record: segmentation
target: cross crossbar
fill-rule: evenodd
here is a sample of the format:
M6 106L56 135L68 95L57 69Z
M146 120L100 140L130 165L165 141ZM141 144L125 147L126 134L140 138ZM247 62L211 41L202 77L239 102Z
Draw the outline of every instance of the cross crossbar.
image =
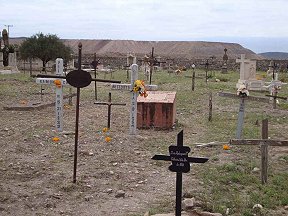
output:
M240 139L232 139L231 141L230 139L230 144L237 145L253 145L266 144L270 146L288 146L288 140L278 140L262 139L250 139L246 140Z

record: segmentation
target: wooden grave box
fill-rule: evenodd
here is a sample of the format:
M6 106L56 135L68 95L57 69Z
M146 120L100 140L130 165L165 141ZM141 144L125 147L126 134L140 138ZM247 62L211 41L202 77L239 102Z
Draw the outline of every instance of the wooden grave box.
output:
M137 101L137 128L151 128L164 129L168 129L172 128L175 123L176 119L176 92L164 91L148 91L148 97L144 98L145 97L138 96Z

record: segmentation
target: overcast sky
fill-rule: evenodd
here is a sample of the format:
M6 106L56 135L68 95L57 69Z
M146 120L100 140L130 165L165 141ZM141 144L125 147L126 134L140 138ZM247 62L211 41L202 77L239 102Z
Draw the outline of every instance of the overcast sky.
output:
M55 34L62 39L101 39L146 40L160 41L165 40L182 41L205 40L231 42L235 42L258 53L268 51L283 51L288 52L288 4L288 0L57 0L0 0L0 29L8 28L4 25L14 25L9 29L11 38L23 36L28 37L40 32L47 34Z

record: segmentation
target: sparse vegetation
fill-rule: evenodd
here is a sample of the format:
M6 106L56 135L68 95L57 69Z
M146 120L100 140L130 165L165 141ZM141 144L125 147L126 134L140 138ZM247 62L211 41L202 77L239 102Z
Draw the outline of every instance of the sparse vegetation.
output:
M255 213L252 206L259 204L263 205L262 215L278 215L288 203L287 184L288 179L287 166L287 151L284 146L280 151L277 147L269 149L269 167L268 184L261 186L260 173L252 171L255 167L260 168L260 155L259 146L231 146L231 150L223 150L222 145L199 148L195 147L195 143L222 142L229 144L229 140L235 137L239 104L238 100L220 97L216 94L220 91L236 92L235 85L240 75L230 71L227 75L215 70L215 75L205 83L205 79L196 79L195 91L191 92L191 80L184 76L192 74L188 69L180 75L169 74L165 71L158 71L153 74L153 84L158 84L161 91L176 91L177 121L175 128L168 131L151 130L140 130L137 137L128 136L128 124L130 100L129 92L112 91L112 102L126 102L127 106L123 108L113 108L112 114L111 143L105 143L100 130L107 125L107 108L100 106L96 108L94 104L94 85L81 89L80 124L79 182L75 185L68 180L72 180L74 136L60 134L60 142L56 144L50 138L55 136L54 125L54 108L29 112L12 112L1 109L0 130L2 155L0 159L0 163L3 173L0 177L1 187L1 211L16 215L23 210L25 215L40 214L48 211L53 215L63 214L74 215L97 209L104 215L140 216L150 209L151 214L172 212L174 208L175 194L175 175L168 170L169 162L151 161L153 154L168 154L168 146L176 142L176 135L182 128L184 132L184 144L191 147L191 156L201 156L211 158L206 164L193 164L189 173L183 175L183 193L192 190L189 194L201 202L201 209L225 214L229 207L229 215L235 216L242 215L251 216ZM281 101L276 110L272 109L272 104L252 102L246 103L243 138L261 138L261 121L267 117L269 121L269 136L273 139L288 139L287 102ZM9 102L17 103L21 100L40 100L39 92L40 88L28 74L14 74L12 75L0 75L0 86L1 108ZM65 130L74 130L75 106L64 111ZM110 84L98 84L98 99L107 101ZM213 110L212 121L208 123L208 96L211 91L213 95ZM55 100L54 87L45 87L44 100ZM126 71L113 72L114 79L126 83ZM123 199L116 199L114 193L119 189L127 191L127 196ZM284 85L280 91L281 95L288 96L288 86ZM264 93L251 92L251 94L264 97ZM104 192L108 187L114 190L111 194ZM144 74L140 71L139 78L144 80ZM98 73L98 78L104 78L104 74ZM29 207L23 207L29 199ZM64 94L69 93L68 89L64 88ZM221 82L214 82L216 77ZM196 73L204 72L196 69Z

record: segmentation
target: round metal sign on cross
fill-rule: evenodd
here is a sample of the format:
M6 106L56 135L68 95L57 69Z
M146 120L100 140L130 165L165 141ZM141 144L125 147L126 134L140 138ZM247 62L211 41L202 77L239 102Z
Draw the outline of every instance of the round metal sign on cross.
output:
M68 83L69 84L74 87L78 88L82 88L87 86L91 84L92 78L89 72L82 70L73 70L66 75L66 79Z

